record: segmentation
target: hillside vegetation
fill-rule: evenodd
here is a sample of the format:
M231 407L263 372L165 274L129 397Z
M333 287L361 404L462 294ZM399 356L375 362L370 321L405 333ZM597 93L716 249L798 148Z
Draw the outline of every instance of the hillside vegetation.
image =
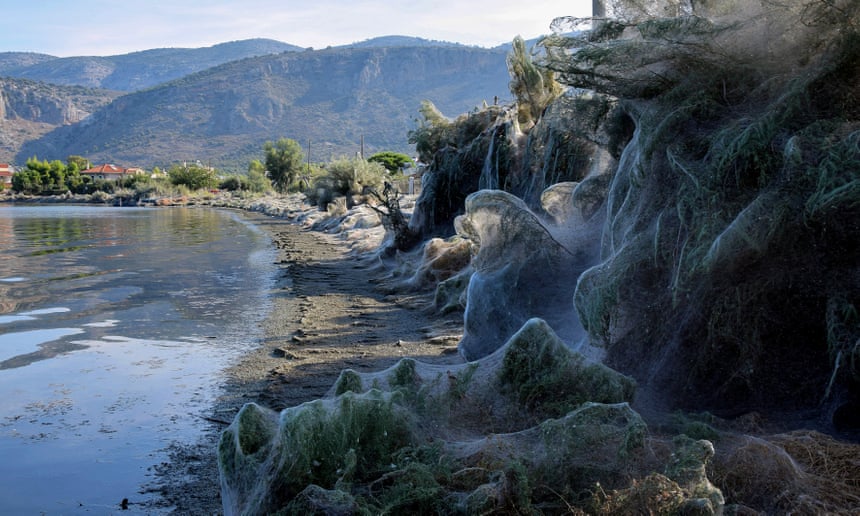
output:
M433 98L444 112L459 113L473 110L497 96L506 97L508 79L504 52L451 45L344 48L278 54L235 61L146 90L125 95L81 123L63 127L23 146L16 161L22 162L35 155L42 159L64 159L69 155L83 155L94 161L116 162L146 167L195 159L229 171L244 171L250 159L260 159L262 142L287 137L305 144L310 140L312 160L319 161L360 152L363 136L366 156L378 150L410 151L406 137L422 99Z

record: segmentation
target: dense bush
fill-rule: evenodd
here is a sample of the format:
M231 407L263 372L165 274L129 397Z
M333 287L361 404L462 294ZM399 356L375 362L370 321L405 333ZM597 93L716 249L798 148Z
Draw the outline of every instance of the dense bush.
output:
M244 192L261 193L272 190L271 183L263 173L252 170L246 175L230 175L221 179L218 185L218 189L234 192L240 191Z
M196 165L174 165L168 171L168 176L171 183L178 186L180 185L185 186L191 190L197 190L205 188L211 188L215 186L217 182L215 171L213 169Z
M419 110L424 119L417 121L418 127L408 133L408 142L416 145L419 160L424 163L431 163L438 152L447 148L460 149L469 146L484 131L495 124L497 120L504 112L503 108L496 106L491 106L479 111L462 115L452 121L448 119L429 101L423 101Z
M294 139L281 138L275 142L268 141L264 144L265 158L265 168L273 186L277 191L282 193L286 192L295 184L303 164L303 155L301 147Z
M360 195L368 188L381 191L388 173L386 169L381 164L357 158L340 158L326 164L323 173L315 178L311 188L306 192L310 200L323 208L336 197L346 197L348 207L352 205L354 201L353 196Z
M239 176L232 175L225 178L221 179L218 185L218 189L229 191L241 191L246 189L243 179Z
M412 163L412 159L408 155L390 151L383 151L371 155L368 159L369 162L376 162L382 164L392 175L402 171L405 165Z
M845 222L860 217L860 64L859 1L798 1L749 3L736 13L724 2L714 2L679 16L656 17L635 2L623 2L622 16L575 37L567 29L545 40L546 63L567 84L615 96L636 130L613 135L627 141L607 199L601 262L580 277L574 300L588 332L607 345L610 364L650 382L677 405L723 411L813 408L832 411L858 404L860 379L857 312L857 225Z
M74 164L68 165L58 160L48 162L47 160L41 161L34 157L26 161L26 167L13 174L12 183L12 188L15 192L36 195L56 195L63 194L69 191L76 193L80 190L85 179L80 175L78 167Z

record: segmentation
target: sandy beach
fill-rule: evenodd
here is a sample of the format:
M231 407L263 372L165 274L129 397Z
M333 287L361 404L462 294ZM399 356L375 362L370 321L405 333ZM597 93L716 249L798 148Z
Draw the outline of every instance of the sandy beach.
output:
M459 363L456 346L462 332L462 314L437 315L432 307L432 292L395 292L389 287L390 269L368 253L356 251L342 235L312 230L306 224L243 210L243 216L270 235L278 250L279 276L271 293L272 309L264 324L264 339L259 347L225 372L222 391L210 414L203 415L212 425L196 446L172 448L170 461L155 467L153 485L148 489L160 495L162 508L171 508L175 514L222 514L216 446L221 432L245 403L252 402L277 410L323 397L332 386L342 370L373 371L384 369L407 355L426 362Z

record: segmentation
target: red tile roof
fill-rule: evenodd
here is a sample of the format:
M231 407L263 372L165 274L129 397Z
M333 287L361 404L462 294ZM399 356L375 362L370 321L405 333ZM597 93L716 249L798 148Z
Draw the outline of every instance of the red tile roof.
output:
M93 175L98 174L110 174L114 175L143 173L142 169L135 167L125 168L110 164L103 164L79 172L82 174L89 174Z
M81 173L96 174L120 174L124 172L124 169L115 165L111 164L103 164L81 171Z

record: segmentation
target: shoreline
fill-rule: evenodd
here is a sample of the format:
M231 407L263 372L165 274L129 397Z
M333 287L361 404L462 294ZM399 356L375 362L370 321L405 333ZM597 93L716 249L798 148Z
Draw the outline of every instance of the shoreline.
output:
M280 215L272 216L251 208L234 210L246 221L268 234L277 252L278 269L270 294L270 310L262 322L259 345L221 373L223 378L217 400L204 418L212 424L195 445L172 445L169 450L170 461L154 467L154 485L145 491L159 494L158 508L177 514L221 514L220 479L217 464L217 444L221 432L245 403L253 402L277 411L322 397L333 386L342 370L379 371L406 357L436 363L460 363L456 347L462 332L462 314L438 315L432 308L432 292L386 294L384 285L388 269L367 255L368 242L359 242L364 248L351 252L348 231L339 236L310 228L316 215L292 205L290 209L279 208Z

